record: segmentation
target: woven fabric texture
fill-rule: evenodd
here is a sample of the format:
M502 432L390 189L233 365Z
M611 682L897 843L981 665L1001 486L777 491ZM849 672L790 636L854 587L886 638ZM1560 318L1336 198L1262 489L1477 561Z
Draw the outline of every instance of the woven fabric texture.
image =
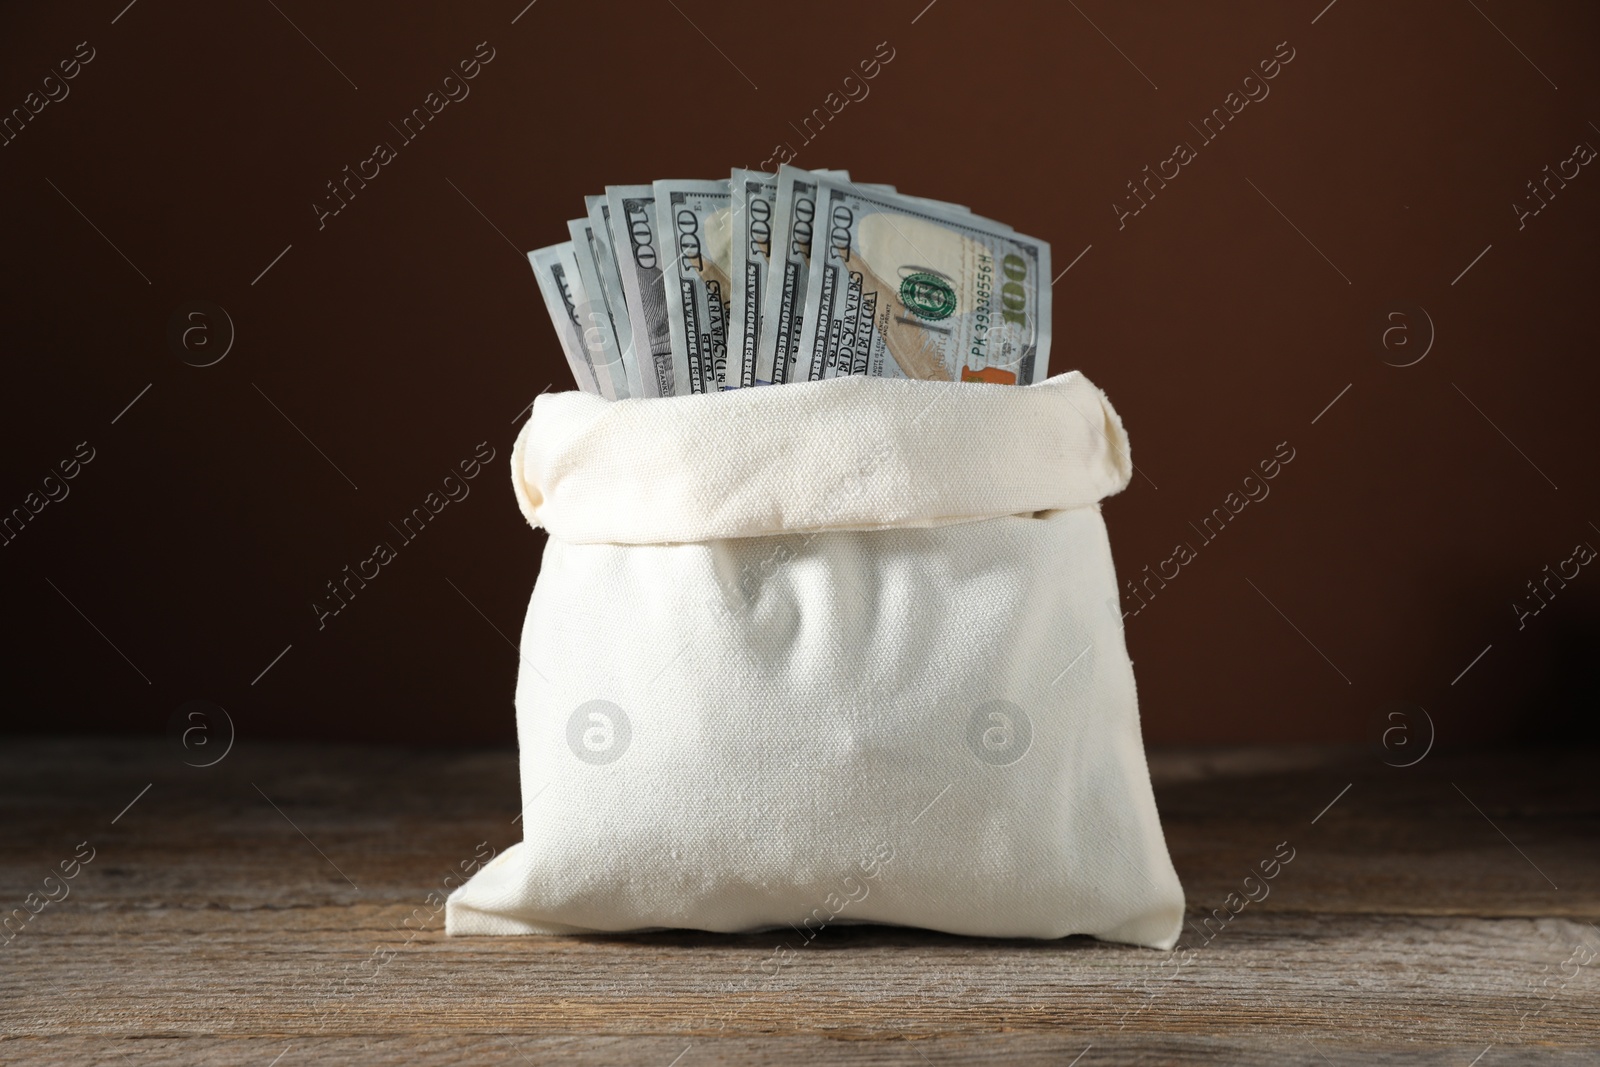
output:
M526 516L551 532L523 630L517 698L524 836L449 897L446 928L453 934L542 934L675 928L734 932L788 926L808 937L829 924L884 922L975 935L1051 938L1077 933L1162 948L1176 943L1184 906L1151 793L1101 498L1125 487L1131 467L1121 423L1103 395L1079 374L1024 387L851 378L694 397L608 403L578 393L541 396L513 454L513 482Z
M668 543L828 529L937 525L1093 503L1125 486L1131 473L1127 442L1119 420L1102 392L1074 371L1028 387L851 376L823 381L680 397L612 402L581 391L542 395L513 450L513 482L529 522L570 543Z

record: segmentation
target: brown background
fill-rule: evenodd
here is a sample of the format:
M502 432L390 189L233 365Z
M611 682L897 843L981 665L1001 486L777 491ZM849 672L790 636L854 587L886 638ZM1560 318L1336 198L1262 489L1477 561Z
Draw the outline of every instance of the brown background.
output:
M1521 631L1511 605L1543 567L1600 538L1595 465L1594 281L1600 177L1588 166L1520 231L1512 207L1528 181L1599 137L1593 5L1474 3L997 4L958 0L761 6L697 0L610 5L521 0L398 11L382 4L108 2L12 7L0 38L0 108L12 109L85 39L97 56L0 156L6 255L3 509L15 507L82 440L97 457L0 555L6 617L8 724L24 730L161 731L185 700L221 703L244 736L346 737L422 743L512 738L516 637L543 545L515 510L504 467L521 409L545 386L572 387L522 250L565 239L564 221L605 184L721 174L794 141L797 162L963 203L1051 242L1058 270L1089 248L1055 288L1052 371L1079 368L1109 393L1127 422L1141 476L1105 507L1120 573L1155 564L1284 440L1295 462L1126 627L1151 742L1371 740L1386 701L1427 707L1443 744L1579 737L1593 717L1597 574L1587 569ZM498 451L490 470L321 632L309 604L483 440ZM450 106L321 231L310 205L483 40L496 50L464 101ZM237 332L228 357L206 369L184 364L167 341L169 317L192 299L225 307ZM863 101L849 105L807 146L790 129L884 41L895 51ZM1284 40L1296 58L1206 147L1191 129ZM1200 155L1121 231L1111 204L1183 139ZM1431 317L1438 341L1414 367L1384 364L1383 315L1407 306L1418 347Z

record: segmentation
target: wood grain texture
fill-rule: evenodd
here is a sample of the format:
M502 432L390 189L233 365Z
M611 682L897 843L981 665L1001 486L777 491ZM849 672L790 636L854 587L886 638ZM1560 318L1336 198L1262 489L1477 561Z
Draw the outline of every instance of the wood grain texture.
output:
M499 850L517 839L514 754L243 744L211 769L184 767L181 748L150 742L9 740L0 756L0 906L16 909L83 840L96 850L61 900L43 907L0 950L0 1063L259 1064L335 1063L958 1064L998 1056L1019 1064L1591 1064L1600 1061L1600 811L1590 752L1443 755L1400 770L1348 749L1290 749L1152 753L1158 803L1189 902L1189 929L1173 954L1071 938L1052 942L975 939L876 926L827 929L774 975L762 966L783 936L682 933L571 938L446 938L430 897L482 841ZM1283 840L1296 850L1263 899L1221 923L1212 913Z

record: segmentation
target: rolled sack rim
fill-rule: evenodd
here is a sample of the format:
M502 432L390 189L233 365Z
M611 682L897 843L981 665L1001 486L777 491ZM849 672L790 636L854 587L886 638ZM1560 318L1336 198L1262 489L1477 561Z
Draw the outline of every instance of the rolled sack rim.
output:
M850 376L820 381L670 397L611 401L580 391L541 394L511 449L512 483L519 507L529 524L571 543L663 544L814 531L926 527L1094 504L1128 486L1134 467L1123 421L1102 391L1076 370L1027 386Z

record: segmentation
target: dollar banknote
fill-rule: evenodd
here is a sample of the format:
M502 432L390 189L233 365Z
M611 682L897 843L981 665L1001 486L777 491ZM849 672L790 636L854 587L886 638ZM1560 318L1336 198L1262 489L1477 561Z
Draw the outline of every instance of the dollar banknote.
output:
M565 242L526 253L569 366L580 389L615 399L614 394L608 395L611 380L606 374L603 389L600 374L585 340L586 324L580 320L589 314L588 300L578 276L573 242Z
M809 171L784 165L780 169L774 203L772 231L778 244L774 251L781 267L767 271L770 278L759 322L760 334L756 348L755 384L772 384L787 381L796 359L796 346L805 308L812 222L814 215L814 176L829 176L848 181L848 171L819 169ZM883 184L861 184L861 188L893 193L896 187Z
M956 204L898 193L894 186L851 181L848 172L783 166L776 175L736 167L729 180L661 180L648 185L607 186L605 195L585 197L586 217L569 222L571 241L527 253L579 388L613 399L663 397L855 374L988 382L1034 382L1046 376L1050 335L1049 246Z
M641 368L635 350L632 326L622 287L607 199L604 195L584 197L593 238L592 247L602 297L614 331L626 379L627 397L642 396Z
M761 333L761 316L767 283L773 239L773 218L777 189L776 176L752 170L735 168L730 177L732 238L730 257L730 288L728 337L729 354L727 387L748 387L756 384L757 354Z
M656 224L655 194L652 185L606 186L606 201L612 223L613 244L626 306L631 323L636 359L641 371L641 397L672 396L677 391L663 274L664 254Z
M602 379L602 388L610 399L621 399L629 396L626 369L623 363L617 336L615 315L605 302L596 247L601 240L586 217L568 221L568 227L573 245L578 277L587 299L588 321L585 331L585 343L593 355L596 372Z
M758 384L777 384L790 380L797 361L796 353L804 311L815 210L815 191L819 173L784 165L779 170L775 185L773 228L776 242L769 271L770 280L759 320L760 329L754 378ZM831 175L848 179L847 173L838 170Z
M786 380L812 380L848 374L1028 385L1046 377L1050 337L1049 246L993 221L929 201L865 189L840 177L814 177L813 233L806 301L796 349L798 359Z
M658 180L654 184L658 230L669 243L670 253L663 260L663 273L677 395L714 392L726 387L728 360L728 304L731 240L731 183L725 180Z

